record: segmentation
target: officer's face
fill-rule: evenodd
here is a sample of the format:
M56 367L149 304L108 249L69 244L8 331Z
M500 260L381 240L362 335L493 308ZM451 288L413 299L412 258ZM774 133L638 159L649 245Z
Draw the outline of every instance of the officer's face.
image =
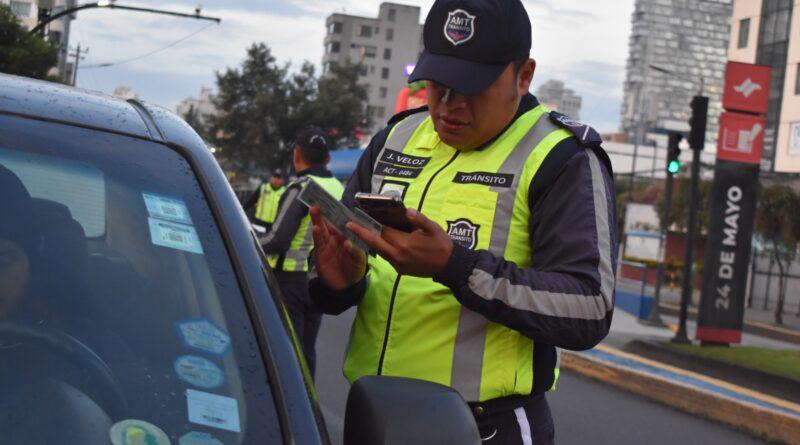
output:
M26 289L30 276L30 267L28 257L24 250L16 243L4 239L0 239L0 318L6 316L14 307Z
M281 187L284 183L282 178L279 176L272 176L270 180L271 185L276 189Z
M470 150L478 147L498 135L509 123L517 111L522 95L527 93L535 68L535 63L529 59L517 73L512 62L495 82L482 93L472 96L465 96L448 89L440 84L430 81L426 82L429 108L438 136L449 145L460 150Z

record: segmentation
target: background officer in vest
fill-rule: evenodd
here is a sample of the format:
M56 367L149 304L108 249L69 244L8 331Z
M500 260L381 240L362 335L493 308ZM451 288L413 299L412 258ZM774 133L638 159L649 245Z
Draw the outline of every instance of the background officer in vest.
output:
M322 314L312 303L309 296L309 288L307 276L309 254L313 247L312 229L307 207L297 198L307 180L314 180L338 200L342 195L344 187L326 168L330 160L328 136L318 127L307 127L299 132L293 154L293 163L297 177L287 188L280 200L278 215L270 232L261 239L263 249L268 256L284 298L296 333L301 342L312 377L315 369L315 343L321 322Z
M247 198L243 204L243 208L247 212L254 208L253 218L255 223L265 228L266 232L270 231L277 215L280 198L285 190L283 175L281 169L276 169L271 174L269 181L264 183Z
M312 297L326 313L336 314L358 304L343 372L350 382L369 374L414 377L451 385L469 402L486 444L553 443L553 423L544 393L554 388L558 375L558 348L581 350L593 347L607 335L612 318L616 247L614 189L610 162L594 129L547 110L528 92L537 63L530 58L531 24L520 0L436 0L424 24L424 50L409 81L427 81L428 107L397 115L372 139L344 193L343 202L352 207L356 192L401 191L414 232L407 233L385 227L379 237L351 222L347 227L380 253L368 258L322 217L317 208L310 211L314 222L316 278L310 282Z

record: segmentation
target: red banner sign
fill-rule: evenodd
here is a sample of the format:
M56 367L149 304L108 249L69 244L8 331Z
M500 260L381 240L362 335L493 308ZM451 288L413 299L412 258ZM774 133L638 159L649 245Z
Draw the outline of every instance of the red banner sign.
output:
M744 114L723 112L720 121L717 154L717 159L754 164L759 164L761 159L766 121L764 117Z
M767 113L771 74L771 67L735 62L728 62L726 71L725 86L723 98L723 108L732 111L737 111L753 113Z

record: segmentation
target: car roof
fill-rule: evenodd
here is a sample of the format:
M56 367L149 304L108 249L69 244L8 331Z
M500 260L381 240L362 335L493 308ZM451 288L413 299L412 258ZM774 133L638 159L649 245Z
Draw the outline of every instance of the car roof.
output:
M134 100L124 100L102 93L81 89L60 84L0 73L0 114L9 114L89 128L132 136L164 143L176 143L188 149L205 149L206 145L191 127L173 113L161 107Z

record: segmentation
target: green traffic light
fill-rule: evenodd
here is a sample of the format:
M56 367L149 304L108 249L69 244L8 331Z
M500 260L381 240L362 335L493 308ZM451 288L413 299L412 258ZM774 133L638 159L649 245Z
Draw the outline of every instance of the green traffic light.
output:
M675 174L679 172L681 166L680 162L679 162L675 160L669 162L668 167L667 169L670 174Z

